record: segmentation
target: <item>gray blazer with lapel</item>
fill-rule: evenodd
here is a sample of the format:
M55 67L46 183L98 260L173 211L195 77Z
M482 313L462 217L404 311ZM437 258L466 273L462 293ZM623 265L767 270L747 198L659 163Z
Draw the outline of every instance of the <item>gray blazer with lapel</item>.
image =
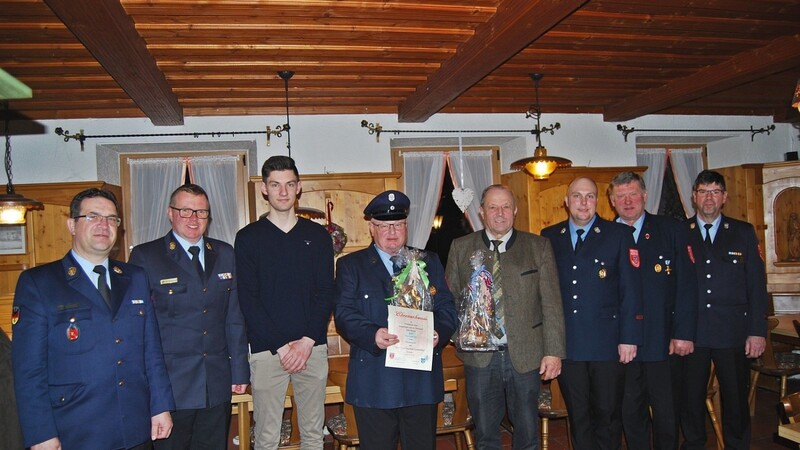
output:
M538 370L543 356L565 357L565 345L564 322L560 289L554 255L548 239L532 234L514 230L500 258L501 269L503 274L503 288L504 310L509 352L514 369L520 373ZM470 264L470 258L477 249L490 254L490 246L485 231L478 231L453 241L449 254L446 271L446 277L453 295L458 297L468 282L473 269ZM488 365L492 355L485 352L459 352L458 355L466 365L484 367Z

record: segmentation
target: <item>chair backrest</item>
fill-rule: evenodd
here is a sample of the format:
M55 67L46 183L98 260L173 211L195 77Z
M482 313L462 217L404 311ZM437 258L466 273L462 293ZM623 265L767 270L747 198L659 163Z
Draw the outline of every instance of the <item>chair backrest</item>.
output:
M796 320L798 319L793 319L793 322L794 328L799 338L800 336L800 321Z
M779 323L779 319L771 316L768 320L768 331L766 337L766 345L765 350L761 357L759 358L762 365L766 367L775 368L777 367L772 343L771 338L771 332L777 327Z
M782 398L781 401L783 408L783 415L782 420L786 423L796 423L800 422L800 392L795 392Z
M459 426L468 424L469 412L466 397L466 386L463 363L456 355L455 346L449 345L444 347L442 351L443 373L444 387L445 393L451 393L454 405L454 409L451 426ZM444 401L439 404L437 419L437 428L444 426L442 411Z
M345 416L347 427L347 436L358 436L358 430L353 406L345 401L343 404L343 411ZM328 376L331 383L339 387L342 399L346 399L346 385L347 373L330 371Z

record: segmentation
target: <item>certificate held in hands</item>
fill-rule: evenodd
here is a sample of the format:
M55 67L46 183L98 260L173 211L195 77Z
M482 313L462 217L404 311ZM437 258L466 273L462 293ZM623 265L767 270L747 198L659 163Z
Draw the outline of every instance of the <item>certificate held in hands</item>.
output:
M431 371L432 366L434 333L433 324L433 312L394 306L389 305L388 310L388 333L398 336L399 342L387 348L385 366L390 367L418 370Z

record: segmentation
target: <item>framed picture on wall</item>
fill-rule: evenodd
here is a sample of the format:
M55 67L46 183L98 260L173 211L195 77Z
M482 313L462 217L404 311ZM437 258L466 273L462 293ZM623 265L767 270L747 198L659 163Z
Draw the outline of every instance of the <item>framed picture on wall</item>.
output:
M0 225L0 255L13 254L26 254L25 225Z

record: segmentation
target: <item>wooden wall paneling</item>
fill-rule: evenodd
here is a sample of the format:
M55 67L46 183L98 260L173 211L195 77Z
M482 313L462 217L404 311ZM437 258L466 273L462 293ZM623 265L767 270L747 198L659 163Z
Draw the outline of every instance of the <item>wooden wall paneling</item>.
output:
M762 172L763 164L745 164L745 165L713 169L725 177L728 198L723 210L723 214L736 219L746 221L754 225L762 251L765 247L765 229L763 195L763 177Z

